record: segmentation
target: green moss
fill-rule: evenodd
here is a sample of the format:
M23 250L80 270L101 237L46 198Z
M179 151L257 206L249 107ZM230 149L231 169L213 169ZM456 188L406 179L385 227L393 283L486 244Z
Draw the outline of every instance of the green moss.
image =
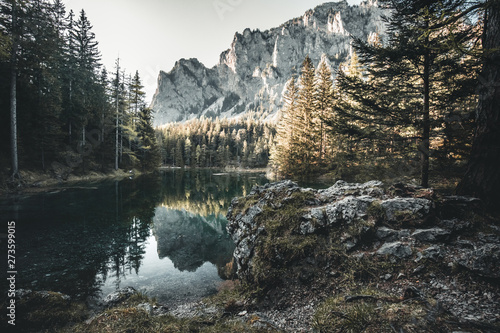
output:
M273 203L273 207L267 205L263 207L263 212L256 217L256 228L263 226L266 232L261 234L256 244L255 254L251 268L252 272L253 281L260 285L272 286L280 280L288 267L299 260L311 255L317 247L318 235L299 235L301 219L305 212L305 207L313 202L316 199L314 193L307 191L297 191L286 197L281 193L277 193Z
M257 204L260 198L258 195L254 195L250 196L242 197L238 198L236 203L233 207L233 216L237 216L239 214L243 213L243 214L247 212L249 208Z
M385 209L381 205L380 201L373 201L368 208L367 211L368 218L374 220L376 224L378 224L388 219L387 218L387 217Z

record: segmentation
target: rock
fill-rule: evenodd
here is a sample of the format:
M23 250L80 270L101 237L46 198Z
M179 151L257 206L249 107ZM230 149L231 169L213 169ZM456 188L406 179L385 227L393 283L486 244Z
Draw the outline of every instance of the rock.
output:
M400 258L406 258L412 255L412 251L411 247L400 242L393 242L391 243L386 243L379 248L376 253L379 255L387 255L394 256Z
M437 215L444 220L448 220L459 217L459 218L471 213L472 212L481 211L481 201L476 198L464 196L447 196L442 198L436 206Z
M433 242L442 241L449 238L449 237L451 233L447 230L435 227L436 228L426 229L419 229L412 233L411 236L412 237L422 242Z
M343 199L332 204L326 206L325 209L326 224L329 225L340 223L350 224L360 218L365 216L367 210L370 205L375 199L369 196L365 196L357 197L350 196Z
M396 230L385 227L381 227L376 230L375 236L380 240L388 242L393 242L399 240L400 240L405 237L409 237L410 235L410 231L406 229L400 230Z
M449 230L452 232L461 232L472 228L473 226L472 222L467 221L463 221L459 219L455 218L454 219L448 220L442 220L438 222L438 225L442 228Z
M326 210L325 212L326 207L315 207L310 210L310 212L303 216L303 221L300 226L300 230L302 235L310 234L314 233L319 227L324 227L326 224Z
M136 306L136 309L145 311L147 314L152 315L153 313L153 306L151 304L147 303L143 303Z
M500 245L496 244L485 244L473 250L464 251L459 257L457 262L464 267L484 277L496 279L500 279Z
M395 198L382 201L381 205L384 209L388 220L391 221L396 221L399 214L409 214L413 215L413 218L422 218L431 212L432 204L430 200L418 198Z
M348 183L344 181L340 180L330 187L330 188L318 191L319 199L325 202L331 202L339 199L344 196L362 196L381 197L384 193L382 187L383 183L379 181L373 181L367 182L363 184L353 183Z
M126 287L110 294L105 297L103 301L103 305L106 307L112 307L125 301L137 292L133 287Z
M422 251L417 253L417 257L414 261L419 261L422 259L431 259L435 261L436 261L442 257L442 251L440 247L438 246L432 246Z

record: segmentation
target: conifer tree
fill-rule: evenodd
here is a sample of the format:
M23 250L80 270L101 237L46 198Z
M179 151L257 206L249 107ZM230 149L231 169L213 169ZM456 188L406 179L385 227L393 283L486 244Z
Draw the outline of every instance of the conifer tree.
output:
M318 130L316 126L317 115L315 105L316 100L315 81L315 69L311 59L307 55L301 67L301 74L299 82L299 90L296 114L294 118L294 125L297 136L291 140L295 141L296 149L293 154L296 156L295 162L297 165L297 170L296 174L306 175L317 170L318 166L318 158L315 146L318 141Z
M333 114L334 93L331 69L327 61L326 56L323 56L316 73L316 104L315 102L316 116L315 118L316 122L315 126L318 130L319 138L316 150L318 154L319 164L320 167L324 167L326 162L327 145L328 143L327 133L332 132L327 128L327 124L330 120Z
M155 132L152 126L152 109L142 106L139 112L138 133L139 131L139 144L140 158L142 169L148 171L154 170L158 167L160 160L160 153L156 138Z
M352 120L377 123L386 129L393 123L407 132L389 131L410 139L418 138L418 148L421 158L421 183L424 187L429 185L430 141L433 129L439 121L438 102L441 96L439 87L440 79L439 74L446 70L445 64L459 61L461 55L456 52L456 43L466 47L474 30L464 25L459 28L447 26L448 30L432 28L438 23L460 10L461 1L432 2L426 1L391 0L383 2L391 9L391 15L388 20L388 40L384 45L376 43L371 44L355 38L354 46L362 61L368 68L370 82L350 78L341 72L338 77L338 83L343 93L348 94L360 107L356 110L343 109L337 111L346 113ZM456 80L473 76L471 68L464 65L461 75L448 71L448 77L452 76ZM369 128L365 125L357 128L363 130ZM455 46L447 42L453 39Z
M288 82L283 96L284 104L280 112L280 118L277 125L276 144L274 149L271 154L271 160L279 174L287 175L291 174L294 163L292 156L294 152L295 146L294 138L296 138L296 128L294 128L294 116L297 111L298 87L295 82L295 77L292 77ZM237 139L237 143L240 142L241 138L240 132L238 132Z

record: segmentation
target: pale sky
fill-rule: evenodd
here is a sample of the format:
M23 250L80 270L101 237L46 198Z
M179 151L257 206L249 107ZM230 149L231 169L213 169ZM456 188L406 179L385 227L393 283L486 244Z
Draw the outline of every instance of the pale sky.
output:
M217 64L221 53L230 47L235 32L242 32L245 28L265 30L276 27L290 19L303 15L305 11L327 1L317 0L64 0L67 12L72 8L77 18L80 11L84 9L96 35L102 56L102 63L109 72L113 72L116 58L120 56L122 67L127 73L134 74L137 69L145 87L147 104L149 104L156 89L157 78L160 70L169 72L177 60L184 58L197 58L207 67L211 68ZM349 4L359 4L361 0L349 0Z

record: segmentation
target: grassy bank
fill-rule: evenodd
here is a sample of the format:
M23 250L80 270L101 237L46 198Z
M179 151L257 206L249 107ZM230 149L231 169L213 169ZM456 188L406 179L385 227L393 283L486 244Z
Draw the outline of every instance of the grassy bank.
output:
M81 182L90 182L108 179L122 179L126 177L141 175L141 172L137 170L130 170L128 171L119 169L106 173L92 171L82 175L74 174L69 174L63 178L56 174L48 172L34 171L20 171L20 182L12 183L8 177L2 177L0 184L0 195L40 193L51 191L57 188L76 186Z

